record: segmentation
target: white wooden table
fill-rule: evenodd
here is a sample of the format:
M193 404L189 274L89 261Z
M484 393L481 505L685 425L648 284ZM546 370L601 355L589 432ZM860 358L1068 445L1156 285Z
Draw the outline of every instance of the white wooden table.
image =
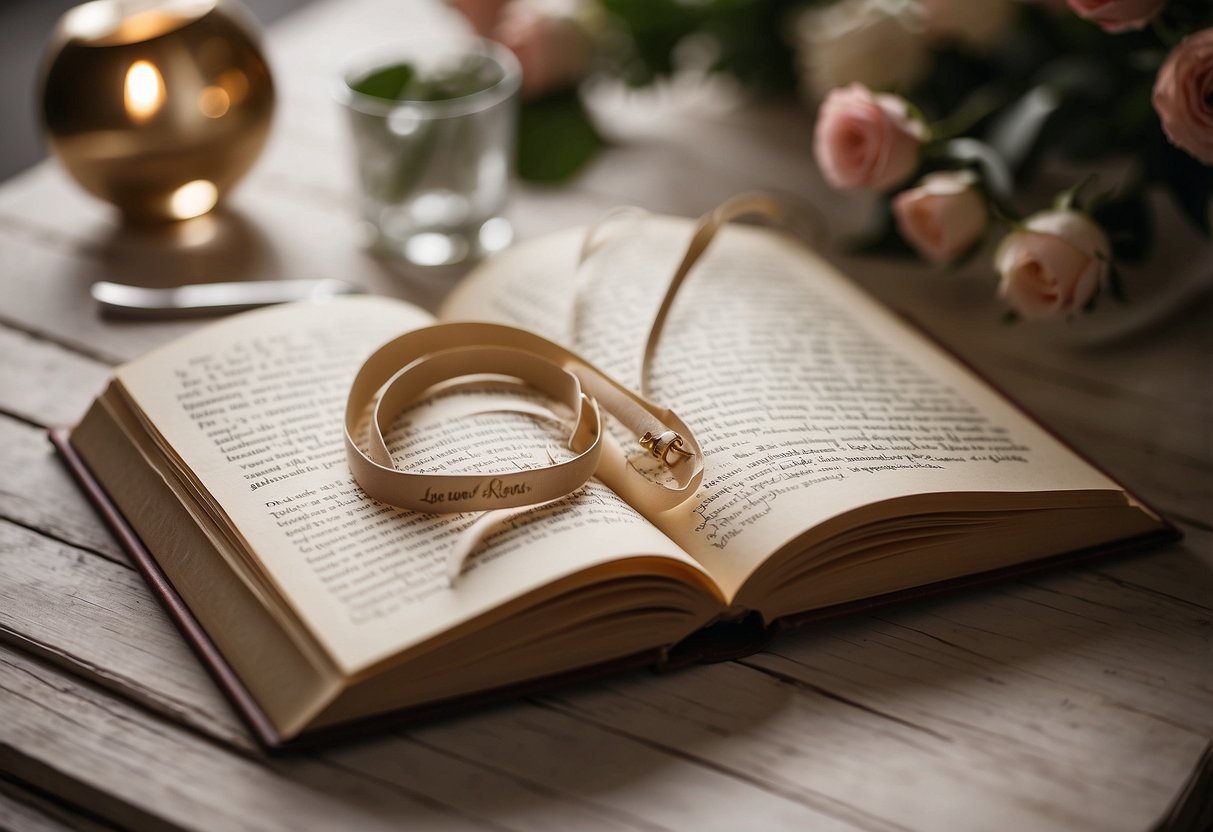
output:
M450 283L430 277L408 281L361 250L339 116L327 93L336 66L356 48L445 25L442 8L400 0L316 5L279 25L268 38L282 105L270 149L221 217L175 234L131 233L48 163L0 187L0 827L26 828L347 829L1146 829L1166 818L1173 829L1210 804L1208 779L1182 800L1189 778L1213 772L1205 753L1213 733L1210 405L1211 307L1208 295L1155 329L1095 348L1068 346L1054 332L1000 326L988 283L887 263L843 263L887 302L914 315L1033 409L1050 425L1167 513L1188 535L1181 545L810 628L749 659L659 676L635 674L303 756L269 759L260 752L50 451L45 427L76 421L116 364L184 332L193 324L104 322L87 299L88 284L99 278L167 282L222 277L343 277L433 306ZM827 198L809 157L810 116L782 108L729 109L707 93L601 104L612 148L570 189L519 189L509 211L522 237L586 221L620 201L693 216L740 189L776 186L818 199L835 230L854 220L861 206ZM1213 261L1206 247L1180 255Z

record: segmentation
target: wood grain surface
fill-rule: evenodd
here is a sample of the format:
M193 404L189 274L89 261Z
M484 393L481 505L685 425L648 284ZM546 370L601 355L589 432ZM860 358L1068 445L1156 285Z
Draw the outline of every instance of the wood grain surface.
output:
M86 292L96 278L157 283L260 277L339 277L434 308L459 273L414 274L367 254L355 219L347 146L328 84L347 55L385 40L455 26L448 9L420 0L317 3L276 26L267 40L282 99L270 148L224 212L191 229L127 230L48 162L0 187L0 759L0 828L302 829L727 830L1147 829L1197 823L1208 789L1187 789L1188 812L1172 811L1213 737L1213 469L1210 416L1213 305L1207 293L1129 336L1092 343L1059 328L1001 327L984 263L962 275L843 256L834 243L867 215L864 203L827 195L809 157L810 114L781 106L744 104L709 86L642 94L598 90L593 109L612 146L568 189L517 188L508 213L523 238L592 219L619 202L694 216L738 190L774 186L816 203L828 228L826 253L887 303L912 316L1184 529L1184 542L1161 550L811 627L750 658L663 675L638 673L301 756L270 759L260 752L51 452L45 428L75 421L104 385L112 366L190 330L194 323L118 323L99 318ZM1194 243L1185 255L1213 265L1210 248Z

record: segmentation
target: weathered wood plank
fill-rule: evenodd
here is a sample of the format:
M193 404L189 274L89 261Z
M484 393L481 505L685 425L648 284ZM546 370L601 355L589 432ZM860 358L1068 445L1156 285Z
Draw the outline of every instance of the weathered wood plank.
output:
M180 722L249 750L253 747L239 721L134 569L120 565L8 523L0 523L0 563L4 564L0 585L0 637L14 645L56 662L95 683L101 684Z
M0 247L5 259L5 305L0 311L0 323L75 350L102 363L114 364L135 356L188 331L191 325L183 322L165 323L114 324L101 320L87 291L94 281L118 277L102 261L82 257L59 240L49 243L0 226Z
M13 830L21 830L25 832L64 832L72 827L60 822L27 804L21 803L4 793L4 783L0 780L0 829Z
M0 411L43 426L71 424L78 420L96 395L103 389L110 375L110 367L53 344L0 325L0 353L5 359L0 365Z
M121 563L129 563L127 555L116 542L56 455L44 430L0 415L0 516Z
M0 646L0 689L3 693L4 719L0 721L0 764L16 778L82 806L116 824L151 829L286 829L317 828L398 829L405 825L439 829L479 829L494 828L432 801L349 773L332 764L308 759L268 761L236 755L42 664Z
M1143 362L1132 350L1095 351L1054 357L1051 366L1038 349L1023 347L1014 355L1014 345L1007 345L1005 352L992 352L982 356L987 371L1049 424L1081 426L1084 432L1125 439L1143 450L1213 469L1213 449L1210 445L1209 425L1213 412L1213 385L1202 383L1213 378L1213 360L1197 347L1201 335L1192 328L1197 319L1203 327L1209 316L1205 314L1182 318L1166 336L1152 339L1139 346L1152 360ZM1200 306L1197 311L1213 315L1213 303ZM1159 406L1166 406L1166 420L1159 419Z
M839 811L839 807L768 787L767 783L706 762L699 754L674 751L587 721L577 713L520 703L409 731L403 738L467 766L507 777L514 786L504 796L497 785L485 799L497 804L488 815L524 829L540 824L560 829L531 806L512 807L509 803L518 786L539 795L560 796L576 805L593 806L613 818L645 828L735 830L760 817L765 829L888 829L861 813ZM455 783L422 775L414 768L387 764L398 752L393 742L336 754L353 769L436 794L450 793ZM629 687L638 678L626 677L617 683ZM710 695L712 691L700 690L689 695Z
M65 832L70 829L76 832L112 832L115 828L74 811L63 804L25 790L10 781L0 778L0 829L16 832Z
M1126 583L1134 587L1206 608L1213 604L1213 533L1201 527L1180 523L1179 527L1184 534L1183 556L1165 556L1159 553L1092 564L1091 572L1114 582Z
M1050 814L1090 791L1116 790L1116 772L1135 771L1136 755L1146 754L1162 782L1145 779L1132 798L1161 813L1169 775L1193 763L1188 745L1213 728L1208 677L1196 663L1208 646L1208 610L1082 570L957 598L813 628L748 661L755 669L722 665L656 679L640 675L541 700L560 717L518 704L325 755L343 767L442 799L457 801L465 777L474 777L489 795L485 817L499 818L505 805L537 824L536 792L628 818L638 785L618 772L643 772L649 811L637 817L672 825L689 804L711 809L702 820L727 817L727 806L764 807L780 818L808 810L862 828L931 828L952 820L927 800L908 823L900 797L886 801L857 800L871 782L900 783L913 795L950 781L964 800L999 806L1005 821L1061 826ZM236 747L249 747L242 731L133 572L14 529L24 564L0 591L5 629L58 662ZM1020 792L1004 789L994 773L1001 764L1042 770L1052 784L1025 809L1019 806L1039 783L1027 777ZM1210 583L1195 555L1180 550L1137 560L1175 560L1172 570L1196 592ZM832 754L846 759L853 744L870 750L862 765L826 765ZM726 802L697 793L704 777ZM53 622L37 616L50 603L61 609ZM1107 567L1132 577L1131 560ZM1068 780L1053 769L1083 764ZM400 756L420 764L392 766L384 762ZM1078 828L1104 822L1103 816L1086 816ZM1102 768L1092 769L1087 757L1096 752ZM792 739L794 725L810 735ZM999 614L992 633L989 610Z

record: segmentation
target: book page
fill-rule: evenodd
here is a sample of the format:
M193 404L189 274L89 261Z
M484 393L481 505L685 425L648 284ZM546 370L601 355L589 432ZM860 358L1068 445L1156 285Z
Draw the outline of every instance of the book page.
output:
M467 564L457 586L447 586L445 551L477 514L419 514L381 504L364 495L349 473L343 442L343 416L347 391L360 364L375 347L404 332L433 322L428 315L397 300L348 298L317 304L275 308L239 316L201 330L120 369L116 374L126 393L217 506L261 571L345 672L349 674L562 578L630 556L660 556L677 562L679 571L703 575L698 565L613 493L595 481L561 502L520 514L492 535ZM545 464L559 431L516 414L486 413L488 394L484 403L467 393L432 400L405 414L389 438L399 465L432 472L511 470Z
M946 492L1036 492L1119 488L1071 452L958 363L793 240L767 229L733 225L722 230L690 275L672 310L651 371L653 400L674 410L693 428L706 456L704 484L694 498L654 521L706 567L728 593L734 593L763 560L808 529L842 512L895 497ZM559 337L615 377L636 388L644 345L655 311L691 237L691 222L656 216L631 226L600 250L581 272L585 287L579 300L573 300L579 236L567 235L516 249L486 267L486 280L469 280L444 308L444 316L509 322Z

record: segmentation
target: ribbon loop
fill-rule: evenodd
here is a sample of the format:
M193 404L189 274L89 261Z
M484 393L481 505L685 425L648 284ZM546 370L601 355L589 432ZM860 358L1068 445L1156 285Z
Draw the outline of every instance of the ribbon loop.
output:
M764 194L745 194L728 201L700 219L687 250L666 291L652 325L641 362L640 395L611 378L573 352L528 331L489 323L443 323L407 333L379 348L360 369L349 394L345 416L345 443L350 469L359 485L373 498L398 507L429 513L485 512L448 553L448 569L452 582L481 536L513 509L539 505L571 495L596 475L625 500L654 512L667 511L693 496L703 479L703 453L690 428L673 412L648 402L649 372L675 295L720 228L731 220L747 214L782 221L786 210L780 201ZM567 444L573 457L535 469L497 473L435 474L397 469L384 436L400 413L436 390L437 385L471 376L508 377L565 404L577 416ZM634 433L636 445L663 465L668 476L659 481L642 474L605 429L599 405ZM596 228L589 229L582 253L583 261L596 248ZM365 450L354 438L370 413Z
M677 504L692 494L702 476L702 460L689 428L671 413L644 401L568 350L531 333L503 325L473 323L438 324L403 335L377 350L359 371L347 402L345 444L351 471L366 493L382 502L416 511L445 513L493 510L538 505L573 493L599 471L606 436L599 403L637 433L678 434L686 459L671 467L671 483L654 482L632 468L629 475L640 480L623 487L651 489L659 505ZM497 473L435 474L397 469L384 436L397 416L443 383L472 375L513 378L567 406L577 417L568 442L573 458L531 470ZM365 448L354 439L365 421L367 425Z

